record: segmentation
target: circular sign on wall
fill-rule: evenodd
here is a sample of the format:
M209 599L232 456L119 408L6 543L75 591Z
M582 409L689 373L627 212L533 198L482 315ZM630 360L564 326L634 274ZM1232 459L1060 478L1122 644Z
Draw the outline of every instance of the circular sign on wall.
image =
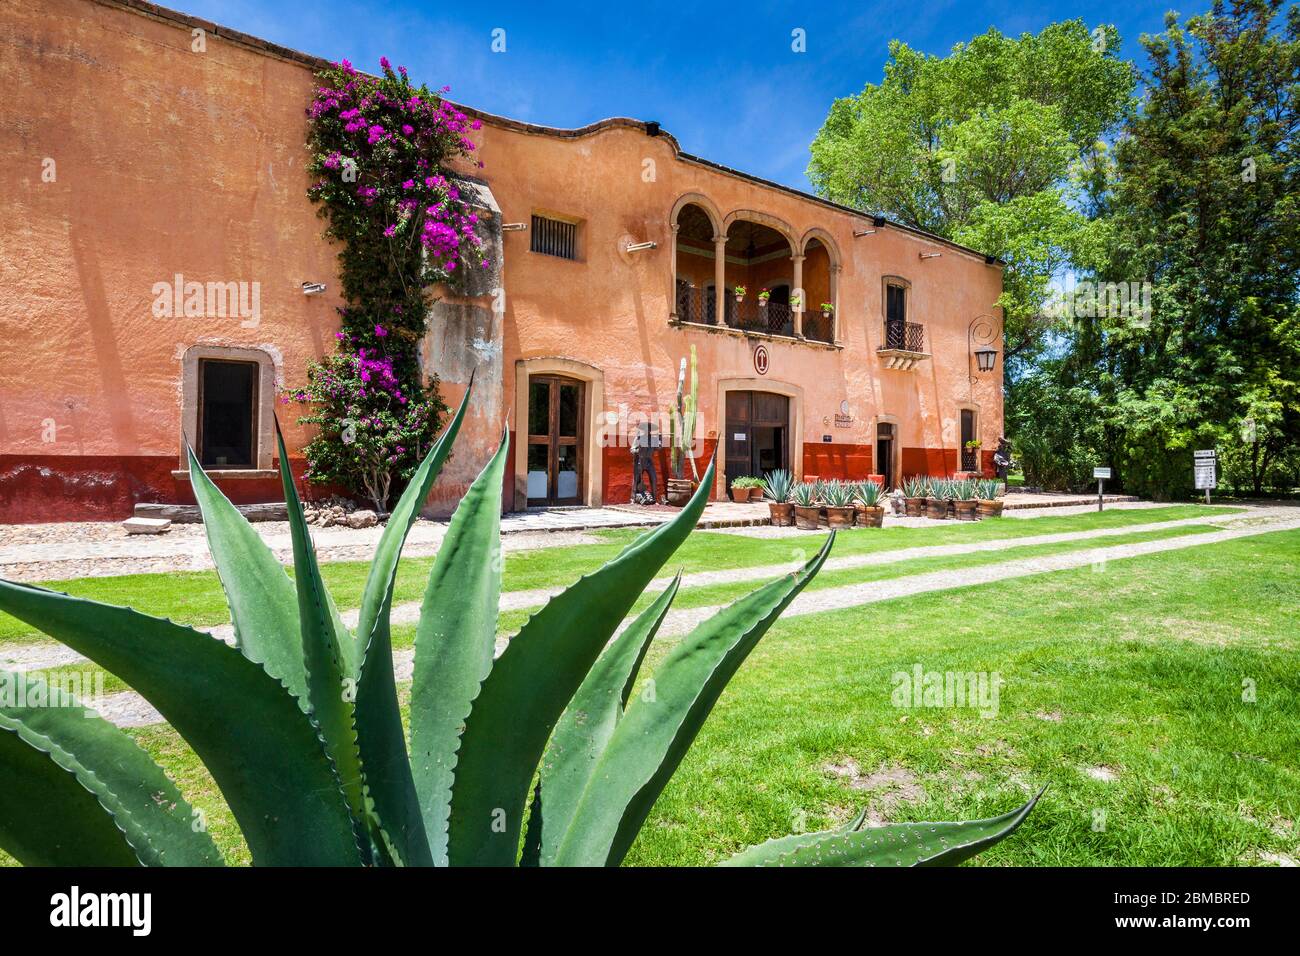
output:
M769 367L769 356L767 346L760 344L754 349L753 358L754 367L756 372L761 375L765 375Z

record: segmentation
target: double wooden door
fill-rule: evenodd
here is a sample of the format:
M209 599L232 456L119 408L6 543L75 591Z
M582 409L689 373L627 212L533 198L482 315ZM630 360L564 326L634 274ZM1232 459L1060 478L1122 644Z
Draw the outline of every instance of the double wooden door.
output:
M726 393L725 474L728 487L735 478L748 476L761 477L776 468L789 470L789 398L779 394L757 391L730 391Z

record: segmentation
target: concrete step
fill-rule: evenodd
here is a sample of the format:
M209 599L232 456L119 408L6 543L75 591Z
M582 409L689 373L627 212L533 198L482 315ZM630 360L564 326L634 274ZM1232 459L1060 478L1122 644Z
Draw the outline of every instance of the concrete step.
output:
M165 519L177 523L201 523L201 511L197 505L154 503L137 503L134 507L134 516L138 518ZM270 502L235 506L250 522L263 521L288 521L287 505L283 502Z

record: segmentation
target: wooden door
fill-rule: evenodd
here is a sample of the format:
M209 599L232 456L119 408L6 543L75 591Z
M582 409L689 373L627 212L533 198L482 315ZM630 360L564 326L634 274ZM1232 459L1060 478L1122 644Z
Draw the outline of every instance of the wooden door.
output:
M730 391L726 393L725 478L728 487L735 478L748 476L759 477L777 468L789 470L789 397L773 393L753 391Z
M585 391L583 382L558 376L529 376L527 475L528 506L569 505L582 503L582 491L585 481L583 454Z

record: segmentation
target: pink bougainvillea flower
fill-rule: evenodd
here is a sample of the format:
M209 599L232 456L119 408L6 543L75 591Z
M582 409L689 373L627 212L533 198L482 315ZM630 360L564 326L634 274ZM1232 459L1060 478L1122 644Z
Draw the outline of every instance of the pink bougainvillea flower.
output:
M374 328L374 334L378 337L384 337L388 335L387 331L382 325L376 324Z

